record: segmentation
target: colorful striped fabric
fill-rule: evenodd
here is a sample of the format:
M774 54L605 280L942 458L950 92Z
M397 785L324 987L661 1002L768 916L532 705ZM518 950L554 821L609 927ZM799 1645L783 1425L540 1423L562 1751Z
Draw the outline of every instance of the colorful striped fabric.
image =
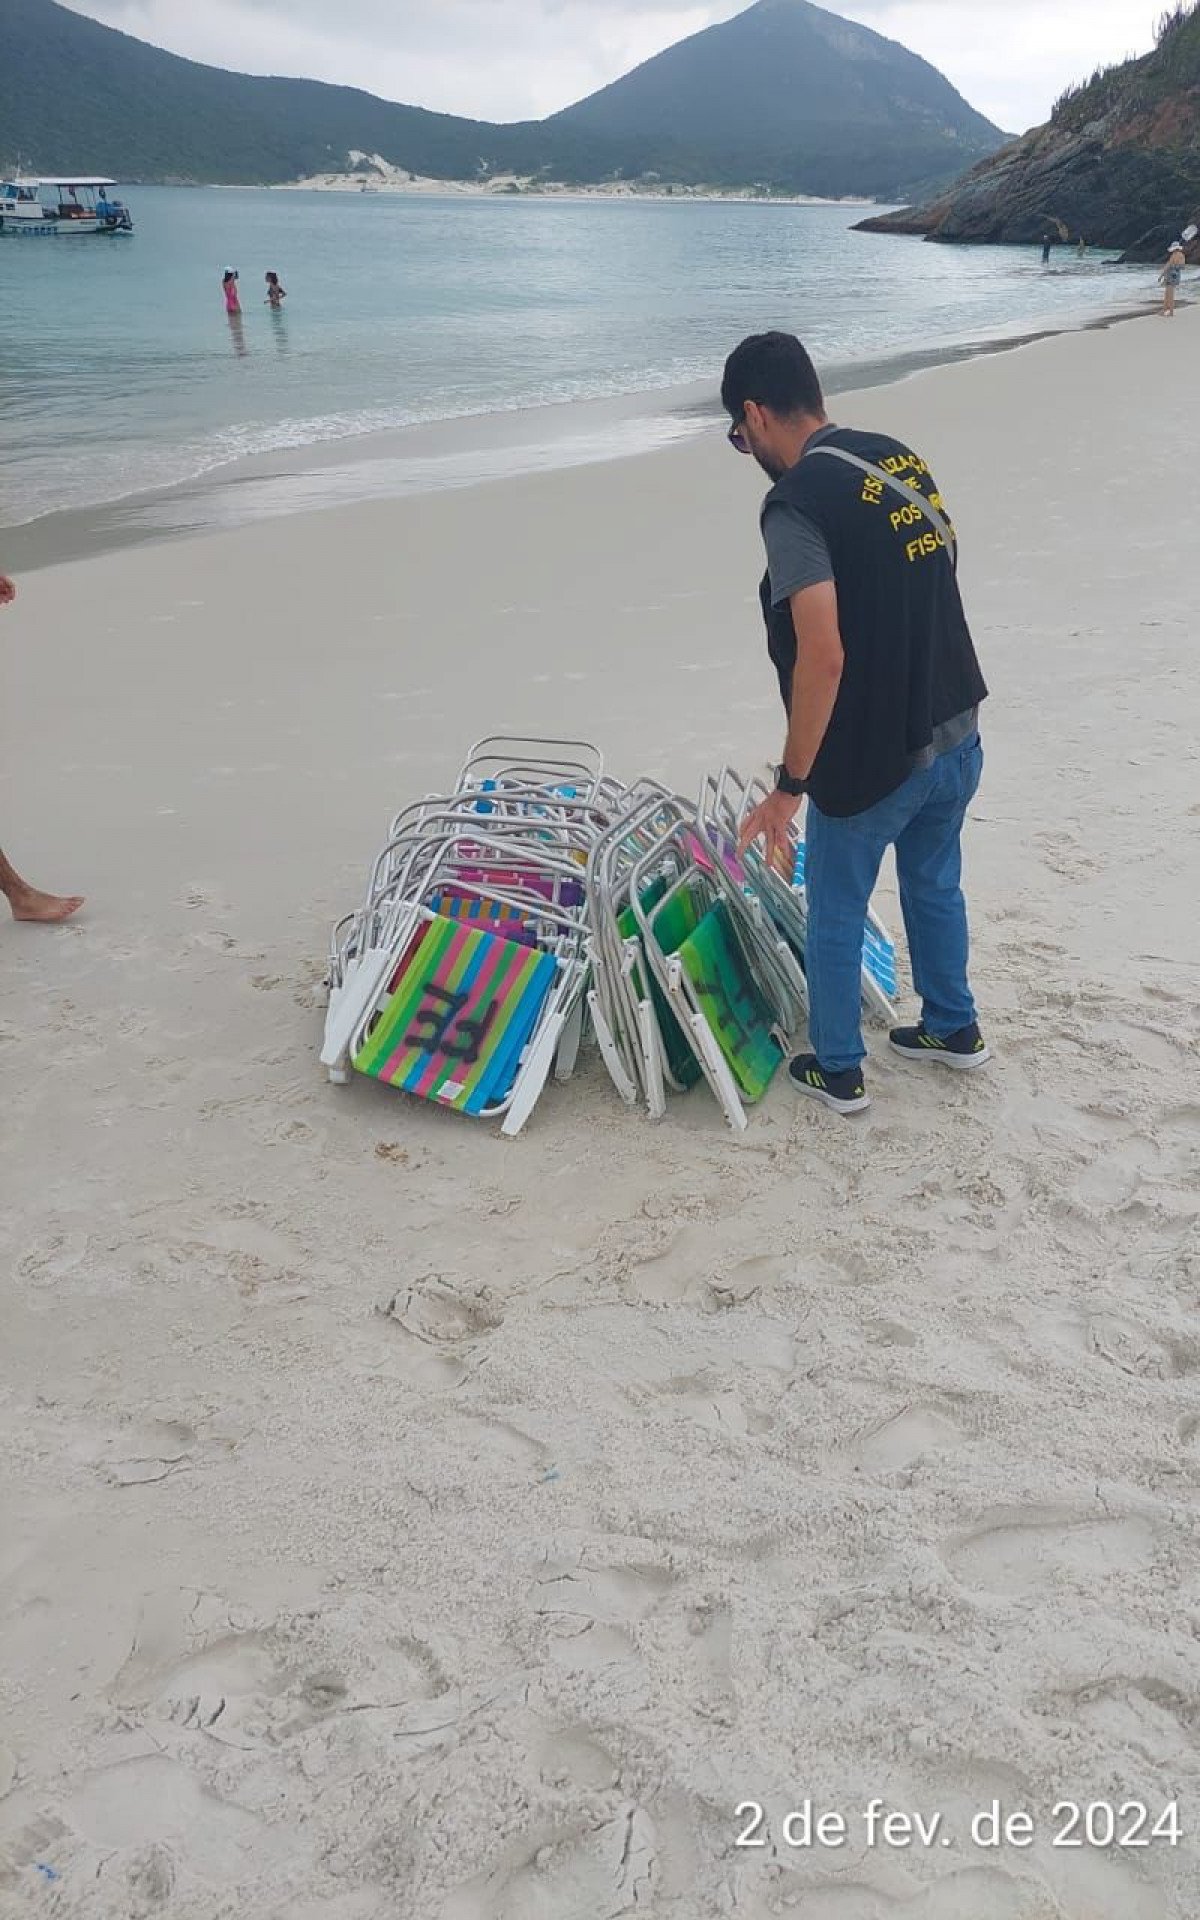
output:
M472 1114L501 1103L513 1087L522 1054L556 977L554 957L444 916L434 916L417 930L391 983L391 990L353 1061L354 1069L421 1097Z
M456 888L446 888L429 895L428 906L436 913L444 917L473 924L483 924L503 931L507 937L529 945L536 945L536 930L529 925L522 909L515 905Z
M462 880L503 891L523 891L569 909L577 909L583 902L584 888L582 883L546 873L543 869L470 864L471 856L480 850L465 843L460 847L456 870Z

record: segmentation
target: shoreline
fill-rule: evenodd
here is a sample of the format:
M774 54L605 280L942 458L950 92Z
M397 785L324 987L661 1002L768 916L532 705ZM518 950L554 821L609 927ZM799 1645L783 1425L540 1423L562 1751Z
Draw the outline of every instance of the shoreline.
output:
M712 381L462 415L239 457L172 486L136 491L99 505L44 514L30 521L0 527L6 567L26 573L165 540L200 537L243 524L388 498L404 498L534 473L627 458L676 443L719 424L718 368ZM828 397L902 382L923 371L1011 352L1044 339L1105 329L1143 316L1141 306L1070 318L1053 325L830 364Z
M551 183L490 184L413 178L407 182L389 181L365 186L367 195L409 195L432 198L511 198L593 202L600 200L618 203L648 201L669 204L727 204L796 207L854 208L884 206L893 204L854 197L844 199L754 191L747 189L692 188L683 185L642 189L628 184L571 185ZM308 179L266 184L262 190L273 192L363 193L361 180L341 181L337 176L318 176ZM250 188L232 185L214 190L246 191Z
M930 461L961 538L961 579L987 682L984 783L965 834L973 983L994 1060L975 1076L916 1072L869 1030L871 1111L848 1122L799 1100L780 1075L737 1139L704 1089L673 1099L660 1125L625 1110L590 1047L515 1142L367 1080L332 1088L317 1067L326 945L397 808L451 780L471 740L498 731L595 738L612 772L695 794L706 770L776 758L784 724L757 604L763 476L711 434L639 459L277 520L39 571L3 616L0 787L6 851L41 884L88 894L83 914L56 929L0 923L0 1038L13 1096L1 1105L0 1412L0 1909L68 1920L519 1920L644 1913L658 1919L1192 1920L1200 1910L1197 1583L1200 1552L1198 843L1192 500L1160 442L1194 368L1200 312L1062 335L841 398L844 421L898 435ZM872 1845L861 1812L874 1802L943 1822L944 1845ZM810 1796L851 1829L839 1850L788 1844L785 1816ZM973 1843L971 1822L999 1801L1033 1843ZM762 1804L770 1850L738 1849L746 1802ZM1087 1810L1097 1844L1062 1847L1065 1803ZM877 906L901 930L890 867ZM1116 1808L1136 1842L1107 1844Z
M781 193L745 186L727 188L662 181L652 185L620 180L573 184L508 173L481 180L452 180L415 174L385 161L382 156L356 153L351 156L358 164L355 172L318 174L297 180L266 183L267 191L311 191L353 193L404 194L426 196L544 199L724 203L816 207L872 207L884 212L897 209L900 203L861 196L836 197Z

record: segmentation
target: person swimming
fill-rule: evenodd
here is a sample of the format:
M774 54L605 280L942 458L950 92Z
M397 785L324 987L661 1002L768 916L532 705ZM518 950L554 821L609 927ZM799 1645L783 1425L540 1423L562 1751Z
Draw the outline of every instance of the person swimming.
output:
M267 302L274 311L281 311L283 302L287 298L286 291L280 283L278 273L270 270L266 273L267 295Z
M241 310L237 284L238 276L236 270L226 270L223 277L223 289L226 311L229 315L240 314Z

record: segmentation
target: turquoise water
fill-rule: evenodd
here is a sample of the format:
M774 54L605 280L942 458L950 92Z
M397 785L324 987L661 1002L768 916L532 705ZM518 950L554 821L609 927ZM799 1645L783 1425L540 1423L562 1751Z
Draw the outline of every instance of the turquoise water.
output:
M136 188L125 193L138 227L133 239L0 240L0 524L12 525L188 481L249 455L312 447L418 423L615 395L658 395L651 412L661 416L663 392L717 382L726 351L747 331L778 324L800 330L827 370L1077 321L1144 296L1146 277L1062 252L1048 273L1037 250L947 248L850 232L862 209L721 203L442 197ZM219 289L225 266L240 270L244 318L231 327ZM263 273L278 269L290 296L282 315L265 308Z

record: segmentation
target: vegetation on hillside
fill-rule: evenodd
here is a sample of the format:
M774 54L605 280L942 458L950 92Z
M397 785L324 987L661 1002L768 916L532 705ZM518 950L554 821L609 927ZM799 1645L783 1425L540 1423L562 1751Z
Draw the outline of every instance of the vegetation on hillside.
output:
M1200 85L1200 0L1190 0L1190 4L1178 4L1163 14L1157 24L1155 49L1139 59L1098 67L1089 80L1067 88L1055 104L1049 125L1066 130L1078 130L1118 109L1125 116L1149 112L1171 96Z
M868 230L919 233L938 240L981 242L1032 242L1047 230L1086 237L1092 245L1122 249L1128 260L1160 260L1169 243L1189 224L1200 220L1200 0L1191 0L1161 15L1152 52L1097 71L1089 80L1064 92L1048 122L981 163L927 205L862 223Z
M543 122L498 126L391 102L357 90L314 81L244 76L178 58L46 0L0 0L0 162L50 173L82 165L128 180L271 183L351 169L351 152L374 154L411 173L461 181L506 173L571 183L640 179L835 195L898 196L919 182L945 180L1002 139L931 66L879 36L799 0L760 0L743 15L679 44L595 96Z

